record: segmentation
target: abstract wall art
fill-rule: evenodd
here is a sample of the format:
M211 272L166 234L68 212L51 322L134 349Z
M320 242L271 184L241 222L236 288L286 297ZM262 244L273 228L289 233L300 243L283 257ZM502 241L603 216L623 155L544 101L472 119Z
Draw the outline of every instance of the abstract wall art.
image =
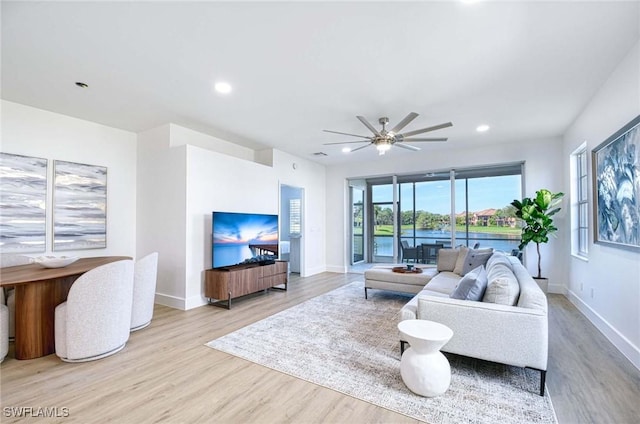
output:
M592 151L594 202L594 242L606 244L625 249L640 250L640 115L602 143Z
M47 159L4 153L0 153L0 252L5 253L15 253L44 252L46 247L46 209L47 187Z
M53 211L54 220L53 251L106 248L106 212L107 190L107 168L105 167L55 160L54 165L54 178Z

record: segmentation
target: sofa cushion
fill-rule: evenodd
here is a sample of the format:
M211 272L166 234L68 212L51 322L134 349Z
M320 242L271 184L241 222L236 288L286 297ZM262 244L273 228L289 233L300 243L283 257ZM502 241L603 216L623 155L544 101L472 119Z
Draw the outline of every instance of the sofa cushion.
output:
M441 293L448 297L454 290L460 279L460 276L451 272L444 271L439 273L435 276L429 281L424 288L424 290Z
M488 283L482 302L484 302L515 306L518 300L520 289L518 280L511 269L506 264L494 264L491 269L487 271Z
M440 272L446 271L453 272L456 265L457 259L459 255L459 249L447 248L442 248L438 250L437 266L437 270Z
M483 251L471 249L468 252L464 262L461 275L463 276L472 270L482 265L485 265L489 259L493 255L492 251Z
M487 252L492 253L494 249L490 248L474 249L470 249L464 246L460 246L460 252L456 262L456 265L453 272L459 275L464 275L464 268L466 261L467 257L470 252L477 253L485 253Z
M459 252L453 272L461 276L462 272L462 271L468 251L470 250L468 247L464 246L459 246L458 248Z
M460 281L450 297L456 299L478 301L482 300L485 291L488 283L487 276L484 265L480 265L466 274Z
M487 273L490 268L491 268L496 264L501 263L506 265L511 269L513 270L513 266L512 266L511 262L505 253L500 251L494 251L492 255L487 262L486 265Z

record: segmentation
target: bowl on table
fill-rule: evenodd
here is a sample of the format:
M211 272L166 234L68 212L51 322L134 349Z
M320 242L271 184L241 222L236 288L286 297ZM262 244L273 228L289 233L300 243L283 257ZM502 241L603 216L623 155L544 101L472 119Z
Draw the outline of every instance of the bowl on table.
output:
M78 260L79 258L75 256L62 256L58 257L52 256L41 256L33 258L33 262L45 268L59 268L67 266Z

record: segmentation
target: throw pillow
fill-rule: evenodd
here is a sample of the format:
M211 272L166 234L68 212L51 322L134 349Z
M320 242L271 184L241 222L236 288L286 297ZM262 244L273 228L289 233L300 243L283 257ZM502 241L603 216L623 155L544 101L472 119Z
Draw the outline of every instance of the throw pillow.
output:
M465 274L481 265L485 265L493 253L491 252L483 252L476 250L471 249L467 254L462 270L463 277Z
M450 272L454 270L459 253L459 249L447 248L442 248L438 250L437 267L438 272L448 271Z
M494 264L492 268L487 272L488 284L482 302L494 303L512 306L516 305L520 292L520 288L519 283L512 270L507 266L503 264Z
M503 264L507 266L511 269L513 268L510 261L504 252L497 251L496 250L488 261L487 260L486 267L487 271L493 267L494 265L499 263Z
M488 280L484 266L480 264L480 266L467 273L460 281L453 292L449 297L456 299L478 301L482 300L484 294L487 287Z
M462 275L462 270L469 248L461 245L458 249L459 249L459 252L453 272L459 275Z

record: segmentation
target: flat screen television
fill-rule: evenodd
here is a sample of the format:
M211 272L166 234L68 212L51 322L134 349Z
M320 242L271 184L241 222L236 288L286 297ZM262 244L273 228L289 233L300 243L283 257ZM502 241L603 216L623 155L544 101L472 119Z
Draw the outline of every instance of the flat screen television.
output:
M243 263L272 261L278 258L278 215L220 212L212 212L212 268L226 267Z

